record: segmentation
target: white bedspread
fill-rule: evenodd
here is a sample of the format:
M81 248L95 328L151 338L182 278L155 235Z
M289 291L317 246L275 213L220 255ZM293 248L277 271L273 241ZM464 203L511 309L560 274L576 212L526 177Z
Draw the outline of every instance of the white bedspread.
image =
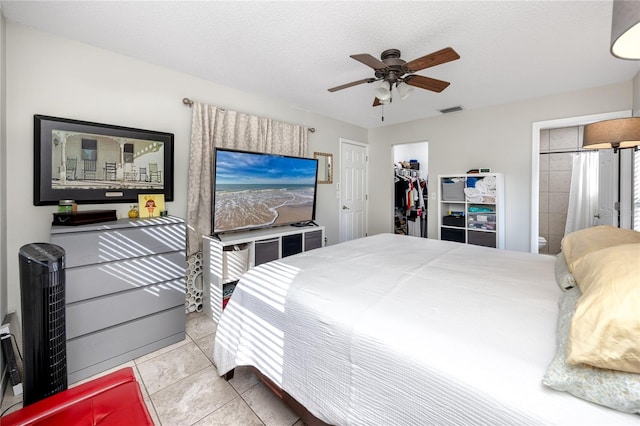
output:
M554 257L388 234L382 234L307 252L254 268L241 279L218 325L213 357L220 376L239 365L254 365L317 417L333 425L463 425L470 424L493 425L533 424L584 425L639 424L640 416L620 413L544 387L540 381L557 348L555 334L560 291L554 280Z

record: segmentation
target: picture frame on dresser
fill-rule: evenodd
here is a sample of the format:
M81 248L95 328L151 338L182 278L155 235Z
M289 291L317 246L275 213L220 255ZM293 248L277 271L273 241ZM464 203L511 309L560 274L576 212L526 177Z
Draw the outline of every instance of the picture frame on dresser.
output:
M174 134L165 132L41 115L35 114L34 119L34 205L53 205L64 199L86 204L138 202L138 194L163 194L165 201L173 201L174 183Z

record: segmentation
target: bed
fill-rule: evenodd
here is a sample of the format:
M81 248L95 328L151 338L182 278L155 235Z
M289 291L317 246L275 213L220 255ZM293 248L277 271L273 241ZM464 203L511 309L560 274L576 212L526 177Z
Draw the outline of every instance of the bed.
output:
M640 424L640 416L607 408L543 386L542 379L557 350L556 334L560 302L564 294L555 279L555 256L500 250L450 242L388 234L380 234L303 253L259 266L246 273L238 284L218 324L214 348L214 361L221 376L239 366L250 365L324 423L338 425L493 424L532 424L585 425Z

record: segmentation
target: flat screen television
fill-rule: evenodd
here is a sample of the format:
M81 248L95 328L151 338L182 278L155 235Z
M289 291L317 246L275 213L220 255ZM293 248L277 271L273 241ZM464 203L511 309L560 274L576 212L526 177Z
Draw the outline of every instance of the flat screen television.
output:
M309 223L315 219L315 211L318 163L316 159L216 148L215 153L214 178L214 188L212 223L213 234L223 233L275 226Z

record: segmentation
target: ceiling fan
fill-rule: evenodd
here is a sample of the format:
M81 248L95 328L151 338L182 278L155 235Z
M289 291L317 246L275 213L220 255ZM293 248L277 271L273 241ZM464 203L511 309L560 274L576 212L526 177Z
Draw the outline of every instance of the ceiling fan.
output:
M362 79L328 89L330 93L365 83L371 83L377 81L383 82L376 90L376 96L373 103L373 107L389 102L391 98L391 90L395 84L401 99L406 99L415 87L439 93L449 86L449 82L414 74L418 71L455 60L461 58L453 48L448 47L408 62L402 60L400 50L396 49L389 49L382 52L380 61L368 53L351 55L350 57L374 69L375 77Z

